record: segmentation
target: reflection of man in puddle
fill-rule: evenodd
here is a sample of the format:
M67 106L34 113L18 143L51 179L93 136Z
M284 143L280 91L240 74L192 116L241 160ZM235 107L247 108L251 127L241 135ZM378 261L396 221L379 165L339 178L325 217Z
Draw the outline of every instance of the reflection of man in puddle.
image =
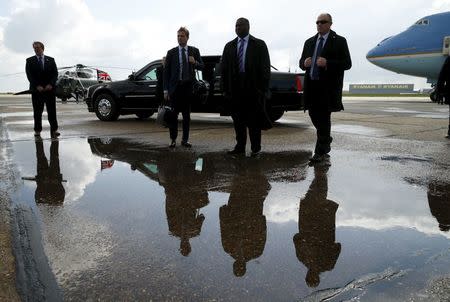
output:
M196 237L200 234L202 225L205 218L203 214L199 213L199 209L205 206L209 203L208 195L205 184L202 180L201 172L195 170L195 160L190 153L171 153L173 156L167 156L158 162L158 175L160 184L164 187L166 196L166 212L169 230L172 235L180 238L180 253L184 256L188 256L191 251L190 238Z
M220 207L220 224L222 243L224 250L234 258L233 271L236 276L243 276L246 272L246 263L261 256L265 247L266 239L266 219L263 213L263 207L264 201L270 189L270 185L264 174L259 171L258 167L252 167L252 163L247 161L248 167L244 162L242 167L237 167L238 174L232 180L230 196L227 205Z
M35 201L38 203L57 204L61 204L64 202L65 194L65 190L62 184L63 180L62 174L60 173L59 156L59 143L57 139L52 139L50 149L50 163L48 163L44 150L43 141L39 138L35 139L37 163L37 176L33 179L37 182L37 187L35 193Z
M335 243L335 221L338 204L333 201L327 199L327 193L328 189L327 180L328 165L314 165L314 178L304 198L300 201L299 212L299 233L295 234L293 238L297 257L308 269L305 281L309 287L317 287L320 282L320 272L329 271L333 269L340 253L341 247L340 243Z
M435 183L430 183L428 187L428 201L431 213L436 219L438 221L440 230L446 232L450 231L450 185L439 184Z

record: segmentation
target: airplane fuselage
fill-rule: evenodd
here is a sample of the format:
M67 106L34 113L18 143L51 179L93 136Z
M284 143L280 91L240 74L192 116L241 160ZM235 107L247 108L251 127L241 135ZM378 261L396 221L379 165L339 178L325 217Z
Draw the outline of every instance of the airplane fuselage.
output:
M425 17L421 19L406 30L398 34L383 40L378 45L368 52L367 59L372 63L382 68L399 73L414 76L427 78L429 83L436 83L441 67L448 54L450 38L447 42L446 37L450 37L450 12L446 12Z

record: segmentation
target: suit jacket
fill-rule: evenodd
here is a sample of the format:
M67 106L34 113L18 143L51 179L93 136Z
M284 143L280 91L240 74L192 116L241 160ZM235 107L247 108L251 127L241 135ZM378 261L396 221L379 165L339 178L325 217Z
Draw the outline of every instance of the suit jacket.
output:
M342 94L344 71L350 69L352 65L348 46L345 38L338 35L334 31L330 31L329 35L320 55L327 59L327 68L319 68L319 76L318 85L321 89L311 89L311 83L310 72L311 67L306 68L304 64L305 59L309 57L313 57L316 43L319 33L305 41L299 65L301 69L306 71L304 82L304 93L305 109L309 109L314 105L314 101L320 98L322 102L326 103L330 112L343 110L342 98Z
M53 92L55 91L55 87L58 75L58 70L54 58L44 55L44 69L43 71L40 65L37 56L33 56L26 59L26 74L30 84L30 90L33 92L37 92L37 86L42 86L44 87L49 84L53 86Z
M245 58L245 72L247 80L247 91L250 95L259 96L264 96L269 92L270 70L270 56L266 45L264 41L249 35L248 43ZM227 43L224 48L221 61L221 71L222 87L225 94L233 99L234 96L239 88L238 78L239 70L237 52L238 37Z
M170 96L172 96L179 82L180 68L179 54L178 45L168 51L166 56L164 68L164 83L163 81L164 90L167 90ZM199 50L195 47L191 46L188 46L188 56L193 56L198 63L194 66L193 64L189 64L190 75L192 76L193 81L195 77L195 69L202 70L204 66Z
M441 69L438 79L436 89L439 96L441 96L445 97L446 104L447 103L448 103L450 99L450 57L447 57Z

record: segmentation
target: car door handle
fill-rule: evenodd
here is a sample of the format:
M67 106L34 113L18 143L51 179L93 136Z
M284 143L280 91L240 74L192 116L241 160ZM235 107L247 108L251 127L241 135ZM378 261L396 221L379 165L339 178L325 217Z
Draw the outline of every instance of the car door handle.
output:
M156 88L158 86L156 85L148 85L148 87L152 88Z

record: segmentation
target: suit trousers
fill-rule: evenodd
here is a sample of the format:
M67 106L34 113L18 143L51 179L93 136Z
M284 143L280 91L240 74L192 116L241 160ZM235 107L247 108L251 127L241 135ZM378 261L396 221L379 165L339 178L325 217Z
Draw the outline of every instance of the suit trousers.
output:
M236 136L236 144L234 149L240 151L245 151L247 138L247 127L250 140L252 152L259 152L261 149L261 130L257 120L258 117L256 112L257 104L256 96L253 96L248 93L249 89L246 88L246 82L245 75L241 74L239 78L240 88L234 94L232 102L232 116L234 128Z
M190 81L182 82L180 81L171 97L171 103L174 110L174 121L169 125L170 140L176 140L178 133L178 116L181 111L183 119L182 122L182 128L183 132L182 137L182 142L188 142L189 138L190 125L190 121L191 103L193 97L192 92L192 82Z
M44 108L44 104L45 104L47 112L49 124L50 124L50 131L52 132L58 130L58 125L56 111L56 97L54 92L45 92L41 93L37 92L33 92L32 95L33 114L34 120L34 132L42 132L42 116Z
M331 112L326 107L322 109L309 109L309 115L313 124L316 129L317 136L315 148L315 154L321 155L329 153L331 149L330 145L332 140L331 133Z
M328 97L326 93L324 93L324 83L319 80L311 80L308 84L308 91L313 101L309 103L308 108L309 115L313 124L316 129L317 136L315 148L315 153L319 155L327 154L332 150L330 145L332 141L331 132L331 113L328 102Z

